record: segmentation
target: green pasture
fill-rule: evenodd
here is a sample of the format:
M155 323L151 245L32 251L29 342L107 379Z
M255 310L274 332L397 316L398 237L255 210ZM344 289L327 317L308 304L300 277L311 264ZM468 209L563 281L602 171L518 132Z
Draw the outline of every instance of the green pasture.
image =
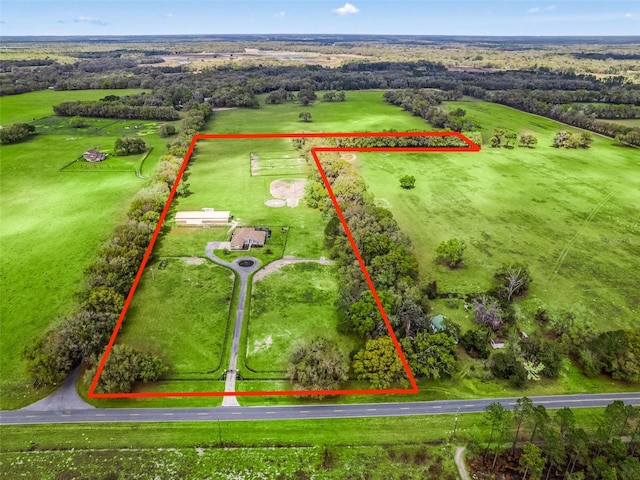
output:
M357 339L337 333L337 316L334 303L337 298L337 273L335 267L313 263L298 263L285 266L253 284L250 315L246 323L247 333L245 362L248 369L257 373L278 372L282 374L286 371L290 357L298 342L324 336L336 342L347 356L357 345Z
M626 126L629 127L640 127L640 119L635 118L637 119L610 119L604 120L609 123L613 123Z
M15 123L31 123L34 119L38 120L44 117L48 117L54 115L52 107L58 104L69 101L95 101L110 95L122 96L146 92L150 90L136 89L106 89L104 90L85 90L63 91L46 90L3 97L0 109L0 124L5 125L9 125Z
M318 101L306 107L294 101L276 105L264 105L265 95L258 96L262 107L258 109L239 109L215 112L215 118L207 127L208 133L259 133L322 132L346 132L379 131L393 129L400 131L407 130L433 130L426 122L403 111L399 108L385 103L382 98L383 90L377 91L347 92L346 102L324 102ZM301 122L298 117L299 113L305 111L312 114L312 122Z
M530 318L540 303L563 310L579 309L594 319L598 329L634 328L640 306L636 273L640 267L640 227L637 207L640 201L636 178L640 162L635 150L617 145L614 141L595 136L592 147L587 150L554 149L550 145L553 134L567 126L497 105L480 102L454 102L449 106L465 108L468 116L482 122L486 137L496 127L508 127L518 132L533 132L540 140L537 148L495 149L485 145L479 153L401 153L390 155L371 153L358 153L358 164L371 191L381 203L391 209L402 230L411 238L424 280L437 280L439 291L465 293L486 291L491 285L493 272L503 263L522 262L529 265L534 280L527 300L517 304L523 319ZM451 237L463 239L467 246L463 267L452 271L436 261L435 251L439 243ZM470 325L461 304L455 311L438 311L463 324ZM400 189L399 178L407 173L416 177L416 188L410 191Z
M219 369L223 361L223 352L234 282L229 269L213 264L209 259L199 258L202 264L190 264L188 259L165 257L147 267L128 310L116 342L129 345L140 350L155 353L171 367L167 378L195 377L208 376Z
M94 134L85 129L75 129L71 136L62 118L41 118L52 114L52 105L67 100L96 100L110 94L134 93L135 91L107 90L56 92L50 91L3 97L0 112L2 125L38 118L35 135L20 143L0 146L0 256L0 311L2 338L0 353L0 408L14 408L30 403L48 392L44 389L34 390L29 382L20 353L27 344L39 336L60 317L71 312L76 302L74 295L83 287L83 272L93 260L98 250L114 227L124 220L130 199L146 184L135 175L143 156L108 158L99 168L104 171L88 173L81 171L70 173L74 166L60 171L90 148L111 149L121 132L138 124L143 126L140 133L147 133L143 138L154 149L144 163L143 174L150 174L165 148L166 139L161 139L148 122L119 122L116 127L112 120L89 120L89 124L106 124ZM50 125L45 133L44 124ZM118 167L108 167L117 163Z

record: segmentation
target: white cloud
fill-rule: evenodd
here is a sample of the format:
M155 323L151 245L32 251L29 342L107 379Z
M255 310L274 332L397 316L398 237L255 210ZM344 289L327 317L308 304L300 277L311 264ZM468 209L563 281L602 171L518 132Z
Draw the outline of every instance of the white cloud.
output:
M108 25L108 22L95 18L83 16L80 16L73 19L74 24L75 23L90 23L94 25L104 26Z
M161 15L165 18L171 18L175 15L171 12L167 13Z
M286 16L286 12L285 11L281 11L277 13L273 16L277 18L282 18Z
M631 13L627 13L626 15L625 13L625 17L630 18L633 16Z
M555 5L550 5L548 6L543 8L539 7L534 7L527 10L527 13L537 13L541 11L553 11L557 8L556 7Z
M346 2L344 6L339 8L333 9L333 13L340 15L342 15L355 14L359 12L359 9L352 4Z

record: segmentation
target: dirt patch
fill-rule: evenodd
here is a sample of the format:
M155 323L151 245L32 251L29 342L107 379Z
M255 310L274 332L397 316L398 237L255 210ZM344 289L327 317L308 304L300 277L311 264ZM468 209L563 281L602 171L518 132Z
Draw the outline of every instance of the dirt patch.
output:
M263 350L268 350L272 344L273 343L272 336L270 335L267 337L262 341L254 341L254 347L251 353L254 354L259 352Z
M342 152L341 154L340 152L340 158L348 162L353 162L358 159L355 153Z
M280 179L271 183L270 188L270 192L273 197L286 200L287 207L297 207L300 199L302 199L304 195L304 191L307 180L305 179Z
M279 199L269 199L271 200L267 200L264 202L266 206L274 208L284 207L287 203L285 200Z
M204 263L204 258L196 257L181 257L181 260L190 265L200 265Z

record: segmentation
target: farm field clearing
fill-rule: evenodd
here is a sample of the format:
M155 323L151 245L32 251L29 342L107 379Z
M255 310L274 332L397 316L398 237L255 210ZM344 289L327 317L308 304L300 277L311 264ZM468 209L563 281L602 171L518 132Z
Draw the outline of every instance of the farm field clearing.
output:
M167 379L179 379L183 377L212 379L212 374L220 369L222 363L234 282L227 269L211 263L208 259L197 257L165 258L150 266L143 277L125 318L116 344L125 343L139 350L151 352L163 359L172 368L167 375Z
M0 407L9 408L27 404L43 395L45 389L37 390L31 388L20 353L24 347L61 316L70 313L76 302L74 294L82 288L83 274L114 227L123 220L131 198L145 183L135 175L142 156L135 156L135 162L122 157L112 157L104 162L105 170L110 161L117 161L119 168L92 173L59 171L92 147L111 149L122 131L135 131L134 126L149 122L136 121L120 122L102 119L88 119L89 124L105 126L94 135L91 130L75 129L74 140L63 125L66 120L53 117L52 104L75 99L96 100L110 94L136 93L140 90L96 90L67 92L37 92L3 98L0 119L3 124L22 121L29 122L33 118L49 115L46 119L37 120L35 124L50 124L48 131L36 126L36 134L21 143L0 146L0 194L2 231L0 235L1 262L0 267L0 309L2 320L2 347L0 354ZM151 126L145 126L140 133L146 132L145 141L154 148L144 164L143 173L151 172L164 149L165 140L160 138Z
M534 133L539 139L538 148L492 148L485 145L482 151L464 156L444 153L432 154L397 154L392 157L376 153L358 154L358 164L371 191L380 203L392 211L401 228L411 238L425 281L437 280L439 291L465 294L485 291L491 287L492 275L503 263L523 262L529 266L534 280L528 297L515 305L530 318L541 304L563 310L577 310L593 318L597 329L635 328L640 304L637 288L637 272L640 267L640 226L636 209L640 200L636 180L640 162L632 149L619 146L612 140L595 137L589 150L556 149L550 146L554 134L567 126L497 105L480 102L450 102L449 108L466 108L468 117L480 121L486 139L496 127L505 127L520 133ZM440 242L453 237L463 239L468 244L463 268L452 270L436 262L435 251ZM400 189L397 179L407 174L416 176L416 188L410 191ZM462 308L449 310L450 319L469 326L468 314Z
M299 263L285 266L253 284L250 316L247 322L246 358L245 362L248 370L264 377L264 373L275 373L282 377L286 372L289 360L298 342L304 339L310 340L317 336L323 336L337 343L346 356L357 347L359 342L357 338L337 332L337 314L334 303L337 298L337 272L334 266L312 263Z

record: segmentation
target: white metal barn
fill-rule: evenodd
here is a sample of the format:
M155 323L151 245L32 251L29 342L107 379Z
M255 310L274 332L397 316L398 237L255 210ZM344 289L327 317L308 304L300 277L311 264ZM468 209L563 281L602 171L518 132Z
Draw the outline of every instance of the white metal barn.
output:
M200 211L181 211L176 213L175 220L177 225L190 226L224 225L230 223L231 219L231 211L215 211L212 209L204 209Z

